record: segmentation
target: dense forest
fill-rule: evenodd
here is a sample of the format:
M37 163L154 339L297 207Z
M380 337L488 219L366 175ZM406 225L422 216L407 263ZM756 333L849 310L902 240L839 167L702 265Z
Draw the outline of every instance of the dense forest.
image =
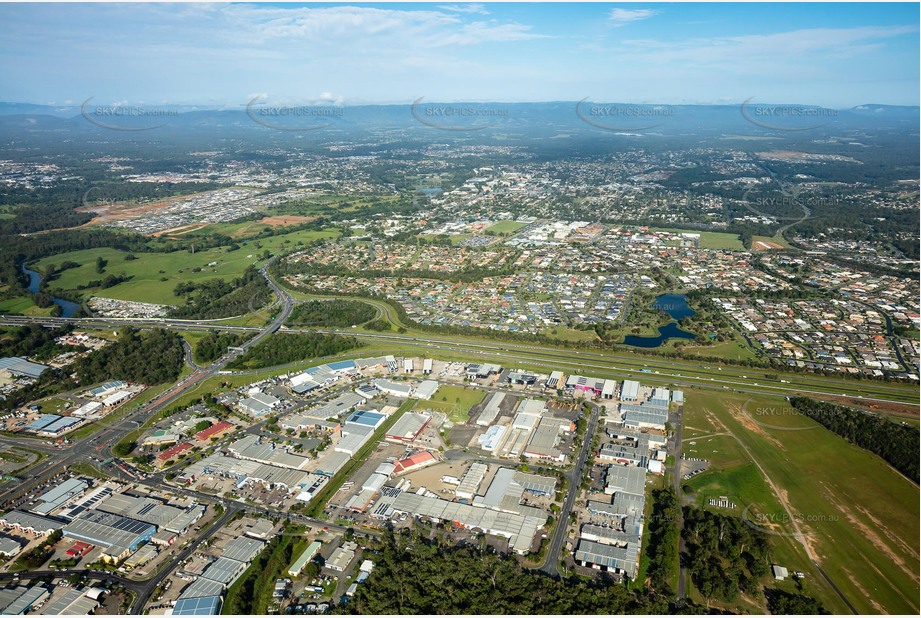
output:
M917 428L895 423L883 417L843 406L802 397L790 397L790 404L800 412L811 418L848 441L881 457L900 472L913 481L919 484L919 465L918 454L921 449L921 434Z
M297 305L294 309L288 321L289 325L300 326L347 327L364 323L373 319L377 314L376 309L370 305L359 301L337 299L327 301L313 300Z
M161 329L140 332L132 328L126 328L117 340L79 359L74 365L75 372L81 384L85 385L114 379L149 385L159 384L176 380L181 372L183 364L184 352L181 339L177 334Z
M236 333L215 331L210 331L197 343L194 353L194 360L199 363L209 363L215 360L225 353L229 347L237 346L245 340L244 336Z
M212 319L242 315L253 311L267 304L271 298L271 291L265 279L254 266L249 266L242 277L227 281L223 279L213 279L200 282L184 282L177 284L173 295L184 298L185 304L170 311L170 317L190 319Z
M281 334L277 333L264 339L250 349L242 356L227 365L228 369L260 368L338 354L362 346L354 337L314 333L291 333Z
M601 578L591 581L574 576L557 580L524 568L516 561L474 548L430 541L408 531L398 536L385 530L377 548L369 557L376 564L373 572L348 603L334 608L337 613L366 614L507 614L511 615L638 614L699 613L701 609L691 606L671 607L668 597L644 591L637 591Z
M759 597L761 593L761 578L769 573L771 546L767 536L762 532L744 522L741 518L722 515L694 507L685 507L684 512L684 527L682 533L687 551L687 564L691 580L698 591L708 600L733 601L741 592L751 597Z
M672 487L652 490L653 510L647 523L649 530L649 541L646 552L650 559L647 574L654 590L667 595L673 594L669 583L673 576L677 574L679 549L681 509L679 499Z
M825 615L829 614L828 610L820 602L813 598L806 595L791 593L777 589L767 588L765 592L769 610L774 615Z

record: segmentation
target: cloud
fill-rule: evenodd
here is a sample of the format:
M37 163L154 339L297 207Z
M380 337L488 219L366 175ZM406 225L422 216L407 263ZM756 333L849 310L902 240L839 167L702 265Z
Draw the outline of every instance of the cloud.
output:
M631 9L613 8L609 13L609 23L615 27L620 27L632 22L644 20L658 14L658 11L647 9Z
M490 13L488 12L483 4L475 3L468 3L460 5L440 5L438 8L446 11L458 13L479 14L485 15Z

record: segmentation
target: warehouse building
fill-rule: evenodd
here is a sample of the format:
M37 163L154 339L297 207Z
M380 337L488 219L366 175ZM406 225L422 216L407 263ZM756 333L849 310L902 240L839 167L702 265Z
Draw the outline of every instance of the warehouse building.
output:
M356 555L356 551L358 547L356 543L350 541L346 541L338 548L334 551L329 560L326 561L325 566L330 569L336 571L341 572L345 571L354 559Z
M374 428L366 425L347 422L342 426L342 437L334 448L334 451L347 454L352 457L374 436Z
M480 414L476 422L480 426L489 426L495 421L500 411L500 407L505 398L505 393L495 393L490 398L488 402Z
M56 530L63 527L66 523L59 520L17 510L14 510L0 516L0 524L7 528L12 528L18 531L44 536L50 534Z
M406 398L410 396L411 392L411 386L408 384L395 382L391 380L383 379L378 379L373 382L377 389L386 394L401 398Z
M479 490L480 485L485 477L489 467L485 463L474 462L460 480L460 482L455 492L458 498L472 500Z
M0 359L0 372L6 372L12 377L22 377L36 379L49 367L41 364L31 362L24 358L18 357L5 357Z
M155 525L158 529L162 529L179 534L184 533L190 526L204 515L205 505L193 505L185 509L167 505L158 500L147 497L137 497L124 494L113 494L96 506L97 510L137 520Z
M553 371L545 382L545 387L552 389L557 389L562 387L564 383L563 379L564 375L562 371Z
M432 417L427 414L412 412L406 412L399 418L385 435L385 439L395 442L400 442L409 444L415 441L430 421Z
M638 545L631 543L624 547L602 544L584 539L579 541L575 554L575 560L581 565L608 572L623 573L632 579L636 574L638 559Z
M394 474L399 474L419 469L437 463L437 459L432 454L427 451L420 451L404 459L397 461L395 464Z
M52 511L58 509L70 500L84 493L89 487L88 483L78 478L72 478L66 480L47 492L38 497L38 504L30 508L29 510L39 515L48 515Z
M492 375L496 375L502 372L502 367L497 364L474 363L466 365L466 373L469 378L485 378Z
M0 556L7 558L15 556L21 551L22 546L19 541L7 536L0 536Z
M116 561L126 557L142 543L148 542L156 531L155 525L114 514L91 510L84 513L64 526L63 531L65 537L83 541L106 548L102 559L109 561Z
M433 380L424 380L415 387L414 397L423 400L430 400L435 394L440 386L438 382Z
M22 615L32 611L37 606L45 602L50 597L50 591L41 584L34 584L28 587L24 586L17 586L13 588L0 589L0 615Z
M288 575L291 577L296 577L300 575L307 563L313 560L320 551L322 544L320 541L314 541L302 553L288 569Z
M638 381L630 380L625 380L622 388L620 397L621 401L637 401L639 396L640 383Z
M79 590L72 588L65 588L59 587L54 590L52 597L46 601L44 606L41 609L41 615L87 615L92 614L99 605L98 600L90 597L87 590Z
M423 360L423 369L422 371L425 376L431 374L433 367L433 361L430 357Z
M644 467L613 465L607 467L605 481L605 494L612 495L618 492L622 492L644 496L645 489L646 471Z
M489 452L495 451L502 442L508 428L506 426L498 425L492 425L484 433L477 437L477 441L481 444L482 449Z
M375 410L359 410L350 415L346 422L346 425L355 424L363 425L375 429L379 427L387 418L385 415Z

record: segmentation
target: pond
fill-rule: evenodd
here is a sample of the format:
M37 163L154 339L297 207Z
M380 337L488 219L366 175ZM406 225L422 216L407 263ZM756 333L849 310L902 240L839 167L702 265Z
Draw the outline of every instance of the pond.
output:
M56 297L51 298L54 303L61 307L62 313L62 317L73 317L81 306L77 303ZM28 292L35 294L39 292L42 280L42 276L37 272L28 268L23 264L22 271L29 275L29 279Z
M659 336L655 337L625 336L623 344L635 347L646 348L657 348L670 338L678 338L692 340L696 338L695 334L682 330L675 321L658 328ZM677 294L664 294L657 297L651 307L667 312L673 320L677 320L694 315L694 311L688 306L686 296Z

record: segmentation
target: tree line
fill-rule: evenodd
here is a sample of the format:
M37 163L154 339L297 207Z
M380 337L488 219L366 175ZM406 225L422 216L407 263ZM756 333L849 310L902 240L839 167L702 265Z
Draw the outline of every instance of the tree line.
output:
M257 368L267 367L300 361L313 358L335 355L357 348L362 345L356 338L330 334L312 333L277 333L264 339L250 349L243 355L226 366L230 369Z
M141 332L133 328L126 328L117 340L77 360L74 364L73 368L80 383L86 385L107 380L121 380L148 385L159 384L176 380L181 372L183 364L184 354L181 338L177 334L161 329L155 329Z
M327 301L313 300L297 305L294 309L288 321L289 324L298 326L347 327L368 322L377 315L376 309L369 304L358 301L337 299Z

